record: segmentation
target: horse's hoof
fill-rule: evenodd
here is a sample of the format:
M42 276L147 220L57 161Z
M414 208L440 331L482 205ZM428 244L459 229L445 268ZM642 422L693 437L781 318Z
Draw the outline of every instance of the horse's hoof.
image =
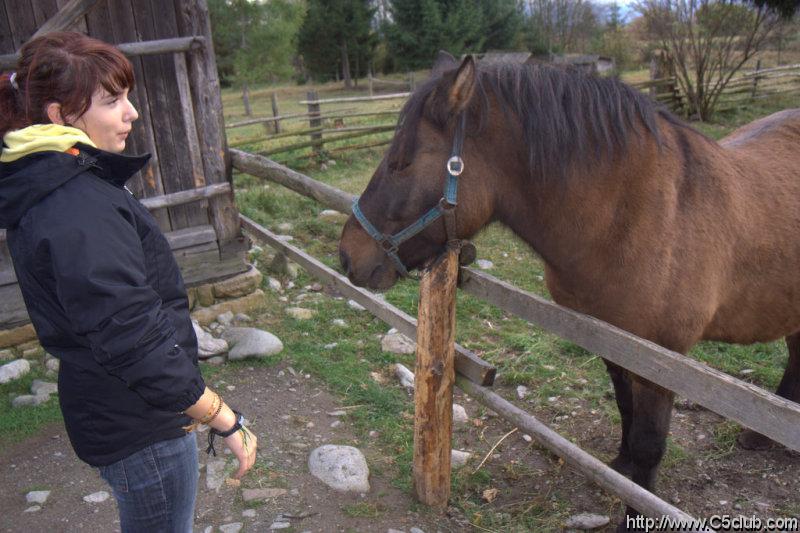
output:
M632 475L633 467L633 463L630 458L625 457L621 455L619 455L609 463L610 467L622 475L629 477Z
M776 444L775 442L762 434L748 429L743 431L737 436L737 441L740 447L747 450L767 450L773 448Z

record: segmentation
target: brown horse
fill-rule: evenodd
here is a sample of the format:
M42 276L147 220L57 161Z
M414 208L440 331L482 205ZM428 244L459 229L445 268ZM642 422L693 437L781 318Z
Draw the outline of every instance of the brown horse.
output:
M545 263L547 286L555 302L598 318L683 354L703 338L744 344L786 337L790 358L777 394L800 402L800 109L782 111L741 128L717 144L619 81L546 66L508 65L478 68L469 58L419 87L404 107L392 146L374 174L359 203L364 216L382 233L391 234L408 226L441 198L447 160L461 115L467 117L456 217L458 238L469 238L492 221L501 221L532 247ZM657 467L664 453L674 394L607 361L622 419L622 442L612 466L649 490L653 490ZM395 264L353 216L344 227L340 245L341 263L353 283L381 290L391 287L399 276ZM446 240L444 224L438 221L398 247L399 259L411 270L440 253ZM767 438L746 430L739 439L746 448L769 444Z

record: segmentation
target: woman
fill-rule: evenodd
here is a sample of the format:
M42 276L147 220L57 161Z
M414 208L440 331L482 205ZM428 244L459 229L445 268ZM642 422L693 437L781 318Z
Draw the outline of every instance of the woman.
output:
M188 303L182 279L167 242L151 216L123 185L148 162L149 156L122 156L131 127L139 115L127 97L134 84L131 63L114 47L76 32L56 32L33 40L22 47L16 71L0 75L0 134L4 143L0 159L0 228L6 228L8 245L30 317L42 346L61 361L58 380L60 403L68 435L78 458L98 468L112 489L118 504L122 531L191 531L198 475L197 446L193 430L200 422L210 425L209 441L220 435L239 461L238 478L254 465L257 439L243 424L243 418L228 407L217 394L205 386L197 365L197 342L189 316Z

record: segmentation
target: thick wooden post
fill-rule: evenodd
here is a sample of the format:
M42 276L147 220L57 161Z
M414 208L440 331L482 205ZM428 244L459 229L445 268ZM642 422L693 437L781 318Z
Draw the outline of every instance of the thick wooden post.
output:
M308 91L307 96L308 104L309 124L312 129L321 127L322 123L320 116L320 105L318 102L318 95L316 91ZM313 147L313 151L316 153L320 151L322 147L322 133L319 131L313 131L310 135L312 141L317 141Z
M458 250L448 250L422 277L420 284L420 299L418 315L417 350L415 373L415 408L413 474L415 495L420 502L433 507L446 508L450 492L452 417L452 395L455 376L454 366L455 316L456 286L458 271Z

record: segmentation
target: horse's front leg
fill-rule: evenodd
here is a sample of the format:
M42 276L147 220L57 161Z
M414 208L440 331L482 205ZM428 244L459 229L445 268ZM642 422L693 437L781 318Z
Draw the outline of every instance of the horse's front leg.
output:
M666 440L669 429L674 396L672 392L637 376L631 376L632 417L628 440L628 445L632 466L632 481L653 493L658 466L666 450ZM638 511L629 506L626 510L626 516L618 527L618 531L630 531L636 529L628 527L628 518L634 520L639 515Z
M604 360L615 391L615 399L620 413L621 419L622 432L618 455L608 465L621 474L627 476L631 476L633 465L629 448L629 436L633 412L631 384L629 374L625 369L609 361Z
M787 365L782 379L776 392L777 395L795 402L800 403L800 331L785 338L789 354ZM776 443L764 435L750 429L746 429L740 433L737 440L743 448L751 450L761 450L768 449L775 445Z

